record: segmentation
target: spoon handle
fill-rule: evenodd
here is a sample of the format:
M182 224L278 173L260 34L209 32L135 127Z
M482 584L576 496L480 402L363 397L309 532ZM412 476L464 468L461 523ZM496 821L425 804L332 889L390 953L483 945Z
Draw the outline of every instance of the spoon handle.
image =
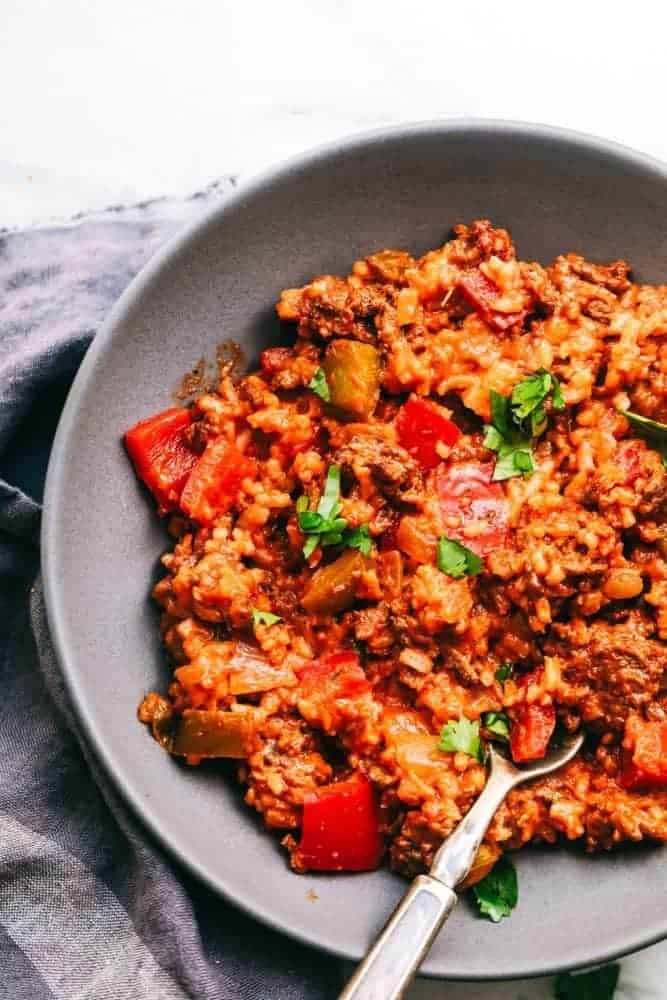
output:
M457 894L442 883L428 875L421 875L416 877L373 946L340 995L338 1000L400 1000L429 950L434 938L457 902Z
M339 1000L399 1000L419 968L440 928L456 904L458 897L450 886L456 886L468 873L483 838L496 810L518 778L517 770L500 755L491 750L491 769L485 788L474 805L453 833L444 842L436 854L431 869L432 875L421 875L415 879L372 948L340 995Z

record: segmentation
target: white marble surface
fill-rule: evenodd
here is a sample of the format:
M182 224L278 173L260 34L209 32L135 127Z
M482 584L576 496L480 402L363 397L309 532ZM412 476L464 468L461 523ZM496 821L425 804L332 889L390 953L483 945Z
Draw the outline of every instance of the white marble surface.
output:
M226 172L246 175L293 152L350 131L412 119L468 115L526 119L564 125L616 139L667 159L667 139L658 98L665 90L664 42L667 13L658 0L636 0L629 6L614 0L563 0L553 6L535 0L465 0L457 5L445 0L242 0L57 0L1 0L0 11L0 225L18 225L163 193L185 193Z
M303 148L357 130L408 120L467 115L524 119L563 125L607 136L667 160L667 135L659 96L664 93L666 8L653 0L589 2L566 0L552 6L529 0L504 3L471 0L455 5L444 0L281 0L234 0L119 0L1 0L0 21L0 227L32 225L162 194L186 194L230 173L244 177ZM623 961L618 1000L667 998L667 944ZM552 984L542 982L451 986L420 982L413 988L412 1000L455 996L461 1000L536 1000L552 996Z

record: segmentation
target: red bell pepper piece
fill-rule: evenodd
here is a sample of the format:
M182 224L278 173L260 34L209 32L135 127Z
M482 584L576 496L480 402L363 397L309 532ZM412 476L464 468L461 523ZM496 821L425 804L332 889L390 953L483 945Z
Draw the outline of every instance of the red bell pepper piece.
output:
M490 463L478 464L462 464L454 466L448 470L441 465L436 474L436 485L445 524L444 532L447 537L459 541L477 554L483 556L504 545L508 537L509 508L502 485L491 481L494 466ZM468 537L463 530L466 524L475 523L475 532Z
M530 704L521 706L512 720L510 731L510 749L513 760L518 763L539 759L545 756L548 745L556 725L556 711L553 705Z
M438 441L448 446L455 444L461 432L455 424L444 416L437 405L429 401L414 396L409 398L398 414L396 421L396 428L400 443L420 464L425 471L435 468L442 460L436 448Z
M526 314L525 310L513 313L504 313L495 309L494 305L501 296L500 289L480 270L475 268L468 271L459 281L459 287L466 298L484 321L497 330L502 332L522 322Z
M369 871L378 867L382 858L384 847L380 826L379 812L371 783L359 773L350 779L333 783L304 794L304 800L301 839L297 851L298 867L318 871Z
M635 727L635 744L633 750L626 750L624 766L618 781L624 789L641 791L664 790L667 786L667 722L644 722Z
M138 423L125 433L124 441L137 475L151 491L158 503L158 513L162 515L177 508L184 484L200 457L190 447L188 433L192 418L190 409L172 408Z
M180 505L183 512L202 525L211 525L217 517L229 510L235 502L243 479L255 476L257 469L257 464L254 460L243 455L238 449L223 438L215 438L208 443L201 457L187 479L181 497Z
M364 693L370 689L370 685L363 670L360 665L358 656L352 651L344 650L326 655L297 670L301 689L305 698L314 694L323 695L328 699L349 698Z
M632 485L637 478L641 475L642 470L639 446L634 442L630 440L620 441L617 447L614 459L625 474L624 484L628 485Z
M273 347L263 351L260 356L260 362L263 373L268 376L272 376L278 373L292 358L294 353L291 348L283 347Z

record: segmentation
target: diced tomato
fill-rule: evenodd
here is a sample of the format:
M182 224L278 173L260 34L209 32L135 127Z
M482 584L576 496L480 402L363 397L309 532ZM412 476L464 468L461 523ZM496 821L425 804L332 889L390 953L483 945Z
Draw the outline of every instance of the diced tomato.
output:
M634 442L629 439L619 442L614 459L623 471L625 475L624 483L629 486L638 478L642 471L641 464L639 446Z
M483 556L504 545L507 541L509 510L502 485L491 481L494 467L492 463L456 465L448 470L441 466L436 473L436 484L444 521L444 534L464 544L478 555ZM464 530L467 525L471 530L467 535Z
M200 457L190 448L188 433L192 418L190 409L172 408L138 423L125 433L124 441L137 475L151 491L158 503L158 513L162 515L177 508L184 484Z
M638 735L633 754L633 763L645 777L646 781L655 784L664 784L667 780L667 723L657 722L646 723Z
M634 728L634 749L626 749L624 766L619 779L621 786L629 790L647 791L667 789L667 722L637 722Z
M526 314L525 310L512 313L504 313L495 309L494 305L501 296L500 289L480 270L475 268L467 272L459 281L459 287L465 296L483 320L498 331L502 332L522 322Z
M648 791L643 775L632 759L632 753L628 751L623 751L623 766L618 778L618 782L622 788L632 791Z
M262 371L269 376L273 375L280 371L293 356L293 352L290 348L284 347L274 347L267 349L261 353L260 360Z
M302 691L306 698L315 693L325 696L327 700L335 700L339 698L349 698L364 693L370 689L370 685L363 670L360 665L358 656L352 651L345 650L329 654L309 663L297 671Z
M335 782L304 795L301 838L297 853L298 867L318 871L369 871L378 867L382 859L384 844L380 828L379 811L371 783L359 773L347 780Z
M455 424L444 416L440 408L432 402L412 396L399 411L396 421L396 428L400 443L420 464L425 471L433 469L442 461L436 447L439 441L450 447L456 442L461 432Z
M538 704L522 705L518 710L512 721L510 729L510 749L513 760L518 763L535 760L544 757L556 723L556 711L553 705L544 706Z
M258 466L254 460L243 455L238 449L223 438L216 438L208 443L204 452L189 476L182 492L180 504L182 511L201 525L211 525L217 517L229 510L235 501L243 479L254 477Z

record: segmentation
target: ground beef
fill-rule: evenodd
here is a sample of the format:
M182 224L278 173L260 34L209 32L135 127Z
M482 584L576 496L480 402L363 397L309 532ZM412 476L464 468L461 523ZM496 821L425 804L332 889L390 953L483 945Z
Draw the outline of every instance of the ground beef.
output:
M390 499L399 501L407 492L419 489L422 479L421 472L417 463L404 448L380 438L357 434L335 452L332 459L335 463L351 471L358 480L363 480L365 476L370 475L379 492Z
M629 274L630 268L626 261L618 260L607 266L598 265L589 263L581 256L574 254L568 254L565 260L570 270L579 277L595 285L601 286L613 292L617 295L628 290L630 286Z
M660 688L667 666L667 646L654 638L655 625L646 613L634 612L624 621L614 624L599 620L588 623L582 620L553 624L554 637L545 644L545 653L559 657L563 664L562 675L567 683L587 688L588 692L580 701L578 709L585 724L595 731L621 734L629 714L643 711L650 705Z
M282 320L296 321L299 335L305 338L316 336L325 340L335 337L352 337L358 340L371 342L375 340L374 318L382 312L393 296L391 287L386 285L353 285L337 277L323 276L301 289L293 289L283 292L278 308L278 314Z
M450 259L466 264L477 263L481 260L494 256L502 260L507 260L516 256L516 251L507 230L494 228L489 220L477 220L469 226L463 225L457 225L454 229L457 238L448 245Z
M320 751L321 744L316 735L299 717L279 718L273 716L268 719L257 735L261 745L241 768L241 778L247 783L246 802L262 814L267 825L280 830L299 827L304 794L331 780L333 770Z

